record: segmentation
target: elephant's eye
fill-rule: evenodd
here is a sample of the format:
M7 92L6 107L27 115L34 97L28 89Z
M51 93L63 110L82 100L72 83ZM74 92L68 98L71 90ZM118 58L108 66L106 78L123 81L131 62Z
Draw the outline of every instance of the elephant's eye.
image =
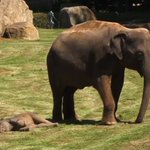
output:
M142 61L144 57L144 55L142 51L137 51L136 54L136 58L138 61Z
M134 42L136 42L132 39L128 38L126 41L129 46L133 45Z

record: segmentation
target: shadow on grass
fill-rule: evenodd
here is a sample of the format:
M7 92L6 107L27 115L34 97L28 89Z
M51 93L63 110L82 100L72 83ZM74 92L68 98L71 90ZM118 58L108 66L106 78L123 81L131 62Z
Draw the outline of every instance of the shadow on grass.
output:
M86 119L84 120L69 121L66 121L62 123L67 124L81 125L98 125L102 123L102 122L100 119L99 121L88 119Z
M101 121L103 120L94 120L88 119L84 119L82 120L72 120L59 122L59 124L65 124L70 125L68 124L79 125L103 125L101 126L106 125L110 125L108 124L103 124L105 123ZM117 123L120 124L138 124L132 121L130 121L118 120ZM52 122L54 121L51 119L46 119L48 120Z
M101 120L99 121L88 119L84 119L86 120L72 120L62 121L58 123L61 124L68 124L81 125L96 125L101 123L102 121ZM46 120L53 122L53 120L49 118Z

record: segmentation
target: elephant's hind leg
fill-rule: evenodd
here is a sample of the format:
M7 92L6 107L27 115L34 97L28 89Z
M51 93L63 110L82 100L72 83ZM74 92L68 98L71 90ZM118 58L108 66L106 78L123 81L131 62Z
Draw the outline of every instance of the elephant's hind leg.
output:
M77 89L76 88L68 87L65 89L63 101L63 108L64 120L67 121L73 121L77 120L77 117L75 113L74 102L74 94Z
M53 99L53 105L52 120L55 122L62 122L63 118L62 120L62 103L63 89L61 88L56 88L56 85L55 87L51 86L52 87Z

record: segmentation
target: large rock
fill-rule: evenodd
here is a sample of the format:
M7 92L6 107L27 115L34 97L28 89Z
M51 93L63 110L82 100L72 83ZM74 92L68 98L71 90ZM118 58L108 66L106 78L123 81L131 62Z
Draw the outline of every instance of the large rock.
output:
M66 7L60 10L59 18L60 22L60 27L63 28L67 28L73 26L77 24L82 23L89 20L96 20L96 18L94 14L88 7L84 6L76 6L74 7Z
M39 36L37 29L33 26L33 24L25 22L19 22L21 23L16 23L12 25L6 27L3 37L8 38L15 38L20 39L33 40L37 40L37 39Z
M26 22L28 24L32 24L33 26L33 15L31 10L29 10L29 8L27 4L26 4L24 0L0 0L0 36L3 36L4 32L6 28L7 27L16 23L22 22ZM37 39L39 38L38 36Z

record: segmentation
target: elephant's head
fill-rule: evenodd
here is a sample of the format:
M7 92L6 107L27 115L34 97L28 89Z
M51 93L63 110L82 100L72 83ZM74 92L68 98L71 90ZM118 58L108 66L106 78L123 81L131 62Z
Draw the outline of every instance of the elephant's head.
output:
M7 121L4 120L0 121L0 133L4 132L9 131L13 128L12 125Z
M126 30L119 33L112 39L111 43L111 47L116 55L121 61L125 67L136 70L140 73L141 76L144 76L144 83L143 96L139 113L137 117L136 122L138 123L142 122L147 108L150 96L150 34L148 30L143 28L139 28L135 29L126 29Z

